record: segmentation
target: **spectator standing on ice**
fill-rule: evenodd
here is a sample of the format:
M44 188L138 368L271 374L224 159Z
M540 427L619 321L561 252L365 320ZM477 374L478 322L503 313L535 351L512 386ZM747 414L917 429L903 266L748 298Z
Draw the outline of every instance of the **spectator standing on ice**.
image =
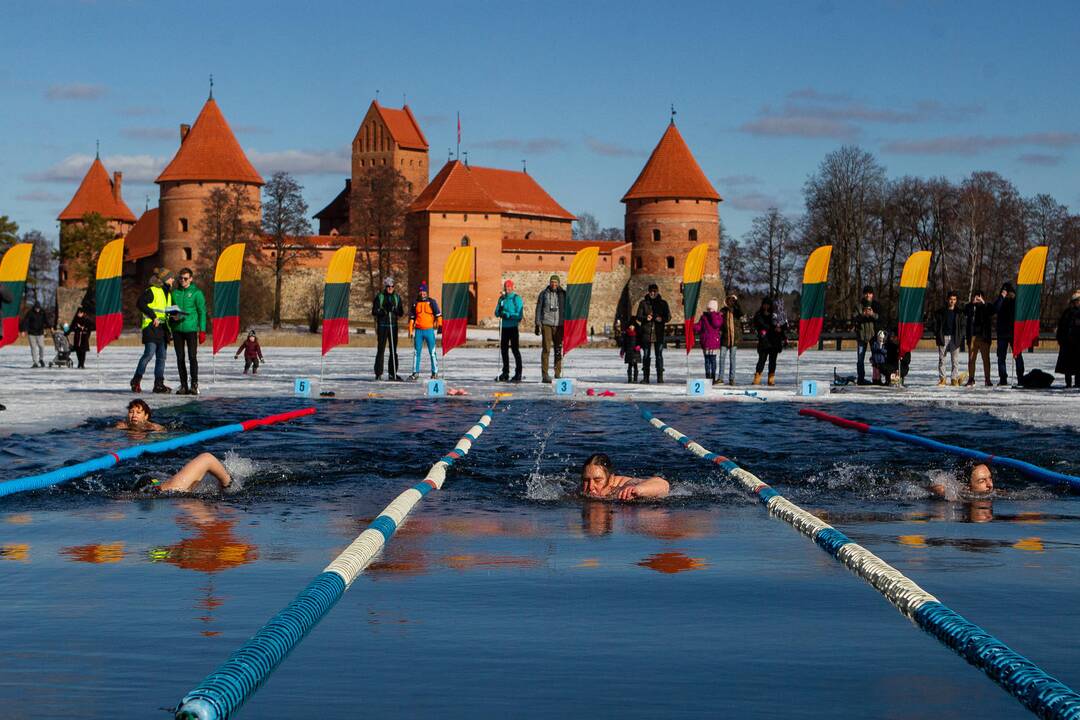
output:
M964 344L965 323L961 311L958 306L958 294L951 290L947 294L946 305L935 312L933 318L933 327L938 354L938 360L939 386L958 384L958 354ZM944 367L946 354L950 357L950 376L946 378Z
M561 378L562 364L562 348L565 316L566 292L561 287L558 275L552 274L549 279L549 284L538 296L535 311L535 333L541 336L542 344L541 360L542 372L542 382L551 384L552 380L549 370L550 355L554 352L554 378Z
M157 268L151 280L151 285L140 295L137 306L142 316L142 339L144 351L138 362L136 371L130 383L132 391L137 393L141 392L141 381L151 357L155 360L153 393L168 394L172 390L164 384L164 374L167 349L169 342L169 332L166 311L172 304L171 294L174 278L166 268Z
M189 268L183 268L177 278L178 285L171 293L172 303L179 311L176 317L170 320L170 327L173 337L180 383L180 387L177 391L177 395L195 395L199 394L198 381L198 365L197 356L198 346L204 342L206 337L206 309L204 293L193 282L193 271ZM190 385L188 375L188 365L190 365Z
M253 329L249 331L246 339L239 347L234 356L234 360L243 352L245 361L244 374L247 374L250 368L253 375L258 373L259 364L265 362L261 351L261 347L258 341L255 331Z
M724 327L724 317L719 311L719 303L715 298L707 302L707 309L701 316L694 326L694 331L699 337L704 356L705 372L706 378L712 380L714 385L718 383L717 368L717 359L722 343Z
M636 322L631 317L622 333L620 353L627 367L627 383L638 383L638 370L641 359L641 347Z
M997 358L999 381L998 386L1008 385L1007 359L1010 349L1013 345L1016 294L1012 283L1005 282L994 304L994 310L996 314L997 348L996 352ZM1014 357L1014 364L1017 380L1024 376L1024 361L1021 353Z
M79 306L70 324L68 333L72 335L72 347L77 357L78 369L85 369L85 361L89 348L90 336L94 328L94 323L86 311L85 307Z
M409 379L416 380L419 376L421 364L421 353L423 348L427 347L429 356L432 380L438 378L438 363L436 349L436 331L442 328L442 314L436 301L428 296L428 287L426 282L422 281L419 286L417 300L411 305L409 317L409 336L414 339L414 361L413 372Z
M395 289L395 281L393 277L386 277L383 282L384 289L377 294L373 302L372 314L375 318L378 344L374 367L376 380L382 379L385 356L389 380L401 381L398 351L398 321L404 314L404 304ZM389 356L385 355L385 349L389 344Z
M663 377L664 365L663 358L666 324L670 322L671 316L668 304L660 295L658 285L654 284L649 285L646 296L641 300L637 308L636 319L641 329L641 335L643 378L642 383L650 384L650 364L655 353L656 381L661 384L664 382Z
M976 382L975 378L977 357L981 355L983 360L984 380L986 386L992 386L990 363L990 346L992 341L993 319L993 309L986 303L982 290L974 290L972 301L965 306L966 334L969 343L968 376L967 386L973 386Z
M1056 331L1056 337L1059 344L1059 352L1055 368L1056 372L1064 374L1066 388L1075 386L1080 388L1080 289L1073 293L1070 301L1059 319Z
M854 322L856 331L857 351L857 384L862 385L868 384L865 378L865 357L870 345L880 328L881 308L880 303L874 299L874 289L868 285L863 287L863 294L855 315Z
M32 356L32 368L40 368L45 366L44 357L44 334L48 324L48 318L39 303L35 303L23 318L23 333L27 336Z
M744 314L739 304L737 294L729 293L726 299L724 307L720 311L724 320L724 326L721 338L721 344L718 367L714 384L723 384L724 371L727 366L728 385L735 385L735 371L737 347L742 334L741 320Z
M522 375L522 362L519 346L519 327L523 314L523 300L514 290L514 281L507 279L503 285L503 290L497 303L495 310L496 317L500 318L500 350L502 362L502 371L497 380L501 382L511 381L517 383L521 381ZM509 357L511 351L515 361L515 372L512 379L509 374Z
M778 355L782 350L786 341L786 326L782 325L774 310L774 301L769 297L765 297L753 319L753 326L758 342L757 350L759 355L752 385L760 385L763 370L768 362L768 386L775 386L775 374Z
M888 374L885 369L888 356L888 349L885 331L878 331L871 345L872 382L875 384L888 384Z
M888 333L886 344L887 354L884 368L886 372L886 383L890 384L903 385L910 366L911 358L911 351L900 355L900 337L897 331L893 330Z

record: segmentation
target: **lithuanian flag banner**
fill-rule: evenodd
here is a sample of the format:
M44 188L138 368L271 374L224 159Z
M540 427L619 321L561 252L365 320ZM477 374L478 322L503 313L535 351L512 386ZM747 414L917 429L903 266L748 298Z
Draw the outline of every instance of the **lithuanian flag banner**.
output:
M599 251L599 246L589 246L578 251L572 261L568 275L566 293L566 305L564 317L563 351L564 355L573 349L585 343L587 339L587 322L591 301L591 292Z
M0 264L0 281L7 289L12 296L12 301L0 303L0 317L2 321L0 328L0 347L13 343L19 335L19 316L29 264L33 248L33 243L22 243L11 246L4 254Z
M694 333L693 326L699 300L701 287L708 247L705 242L696 246L688 253L683 272L683 289L684 340L687 354L694 348Z
M817 247L810 255L804 268L800 309L798 355L817 344L820 337L823 325L825 293L831 256L832 245Z
M216 355L220 349L235 341L239 332L239 297L245 247L244 243L237 243L227 247L220 255L216 266L214 282L212 324L213 347L212 354Z
M470 303L469 286L472 280L474 264L474 248L469 246L455 248L447 259L444 269L442 292L442 314L443 320L442 353L444 357L448 352L466 341L467 326Z
M1038 246L1027 252L1020 265L1017 281L1013 343L1014 357L1033 345L1038 336L1040 327L1041 295L1048 250L1048 246Z
M95 283L95 312L96 350L99 354L107 345L120 336L123 326L122 303L122 268L124 248L124 239L120 238L107 243L103 248L98 259Z
M351 285L357 248L353 246L343 246L336 251L332 257L325 277L322 335L322 354L339 345L348 344L349 330L349 306Z
M931 251L919 251L912 254L906 262L902 272L899 302L899 353L901 357L915 348L923 333L923 314L925 291L928 279Z

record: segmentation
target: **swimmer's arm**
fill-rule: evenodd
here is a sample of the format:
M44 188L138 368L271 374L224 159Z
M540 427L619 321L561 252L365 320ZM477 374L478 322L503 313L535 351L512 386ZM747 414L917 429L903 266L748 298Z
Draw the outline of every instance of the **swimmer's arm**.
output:
M669 482L658 476L654 476L646 479L636 480L621 487L618 492L618 498L621 500L631 500L637 498L662 498L668 495L670 488Z
M147 430L155 432L163 432L167 429L163 425L150 421L144 424L144 425Z
M231 477L228 472L218 459L212 453L203 453L187 463L179 472L161 484L160 489L164 492L189 492L208 473L212 474L219 482L222 488L228 487L231 483Z

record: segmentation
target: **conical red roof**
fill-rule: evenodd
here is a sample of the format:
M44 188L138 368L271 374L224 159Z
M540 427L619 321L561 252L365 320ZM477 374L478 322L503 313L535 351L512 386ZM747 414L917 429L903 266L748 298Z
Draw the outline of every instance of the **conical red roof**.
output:
M635 182L622 198L623 202L634 199L676 198L722 200L702 170L674 124L671 122Z
M62 221L81 220L86 213L95 212L107 220L118 220L135 223L136 218L122 198L115 195L113 183L99 158L95 158L74 196L57 218Z
M264 185L263 179L250 163L213 98L209 98L173 159L157 179L157 183L173 181L202 181L239 182Z

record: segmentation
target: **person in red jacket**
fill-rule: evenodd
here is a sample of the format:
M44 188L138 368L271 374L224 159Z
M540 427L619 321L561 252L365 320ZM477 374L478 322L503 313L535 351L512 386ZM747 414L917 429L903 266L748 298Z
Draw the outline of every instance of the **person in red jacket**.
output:
M253 374L257 374L259 365L265 362L254 330L250 330L246 339L240 346L233 358L239 357L240 353L243 351L245 362L244 374L247 374L250 368Z

